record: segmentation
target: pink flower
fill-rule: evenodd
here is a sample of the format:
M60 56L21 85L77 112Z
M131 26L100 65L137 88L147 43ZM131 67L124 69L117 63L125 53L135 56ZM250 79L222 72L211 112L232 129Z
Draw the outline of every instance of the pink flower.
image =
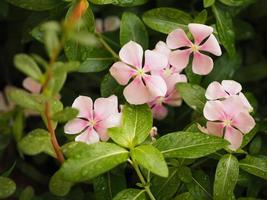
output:
M99 98L94 101L94 107L91 97L81 96L77 97L73 103L71 107L78 109L79 113L77 117L66 124L64 128L64 132L68 134L76 134L80 133L75 139L75 141L81 141L89 144L98 142L101 138L102 141L106 141L110 138L107 134L107 129L113 127L120 125L120 121L121 115L118 111L118 101L116 96L113 95L107 98Z
M204 108L204 115L207 120L209 120L206 125L207 127L207 133L221 137L223 137L230 142L229 148L233 150L237 150L241 146L243 138L243 134L247 134L252 130L255 125L255 121L254 120L240 102L239 96L233 96L221 101L217 100L213 101L207 101Z
M114 63L110 69L111 75L116 79L119 84L123 85L127 85L131 78L133 79L129 85L125 87L123 93L127 101L132 104L143 104L152 101L156 97L161 96L165 96L167 91L167 87L165 82L161 76L151 74L151 70L152 71L160 70L167 66L168 62L167 57L160 53L154 51L148 50L145 51L145 58L144 65L142 68L143 56L143 50L141 46L135 42L130 41L121 48L119 55L121 61Z
M95 21L96 30L98 33L109 32L117 30L120 26L120 19L116 16L109 16L107 17L103 20L99 18L98 17Z
M187 82L187 79L185 75L180 73L179 69L175 68L168 64L165 68L156 71L152 71L151 74L160 76L164 79L167 86L167 92L165 96L159 96L157 97L152 101L148 103L152 110L153 116L155 119L159 119L160 120L166 117L168 112L167 108L165 108L165 104L172 106L180 106L182 102L182 100L178 90L174 86L179 82ZM154 51L161 53L168 57L171 51L164 42L160 41L161 42L158 42Z
M250 112L254 110L243 93L241 92L242 88L241 84L238 83L238 82L231 80L223 80L221 83L221 85L219 82L215 81L209 84L208 89L207 87L206 93L205 95L208 100L216 100L221 99L228 98L231 96L235 95L239 96L240 100L240 103Z
M35 94L39 94L41 91L42 87L40 83L39 83L35 80L29 77L28 77L24 79L22 84L24 88L31 92L31 93Z
M201 53L202 51L211 53L217 56L221 56L221 50L218 41L212 33L214 28L201 24L190 23L188 27L194 39L194 44L190 41L185 33L182 29L177 29L171 32L168 36L166 42L170 49L177 49L171 53L169 61L171 65L184 69L188 64L191 53L193 53L192 69L194 73L201 75L205 75L211 72L213 65L213 60L208 56ZM208 39L205 41L206 37Z

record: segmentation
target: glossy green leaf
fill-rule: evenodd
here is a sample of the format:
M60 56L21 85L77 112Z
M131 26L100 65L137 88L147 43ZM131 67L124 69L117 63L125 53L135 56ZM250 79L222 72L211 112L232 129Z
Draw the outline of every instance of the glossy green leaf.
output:
M148 47L148 34L145 26L138 16L134 14L129 12L125 12L122 16L120 28L120 40L121 46L122 46L130 41L134 41L141 45L144 48L142 49L147 49Z
M19 200L32 200L34 196L34 191L33 187L29 186L27 186L20 194Z
M186 192L181 194L180 194L173 199L175 200L194 200L193 196L188 192Z
M25 54L17 54L14 58L14 63L17 69L19 70L28 76L29 76L36 80L40 80L42 76L42 73L35 61L29 56Z
M248 156L244 159L240 160L239 164L240 168L248 172L249 173L264 179L267 179L267 158L262 156L254 156L246 155Z
M156 199L160 200L163 199L171 199L171 198L176 192L181 183L179 178L178 175L179 172L177 168L171 167L169 169L169 176L166 178L161 177L157 176L152 176L151 183L151 190Z
M145 190L133 189L127 189L125 190L124 190L117 194L113 200L145 200L147 199L145 194Z
M56 74L68 73L71 72L78 71L78 70L80 67L80 62L75 61L71 61L66 63L60 62L58 62L53 65L53 73Z
M249 146L249 152L251 155L255 155L259 154L262 147L262 141L263 143L261 136L259 136L259 135L255 137L252 141Z
M106 97L108 97L114 94L119 97L120 96L122 96L123 86L119 85L117 81L108 73L104 78L102 81L100 86L101 96Z
M160 32L167 34L174 30L178 28L187 29L187 25L191 22L193 21L193 20L189 14L180 10L172 8L155 8L144 13L143 17L142 17L145 24L152 29L157 31Z
M36 11L40 11L49 10L54 8L62 4L62 1L56 0L6 0L7 2L19 7L30 10Z
M16 189L16 185L13 180L10 179L6 177L1 177L0 175L0 199L5 199L10 196L14 193Z
M192 174L190 168L185 166L182 166L178 167L178 177L182 182L186 183L190 183L192 180Z
M194 85L189 83L178 83L177 85L177 89L178 89L180 93L182 98L186 103L188 105L193 109L201 113L203 112L203 109L206 102L205 93L205 89L198 85Z
M24 154L31 155L36 155L41 153L45 153L54 157L56 157L53 146L52 145L49 133L45 130L41 129L35 129L26 135L19 143L19 148Z
M214 190L213 194L214 196L214 200L220 200L231 199L238 179L239 171L239 165L238 161L236 157L230 154L225 154L219 161L216 170L214 185Z
M114 2L114 0L91 0L89 1L95 4L103 5L106 4L110 4Z
M205 8L212 6L215 2L215 0L203 0L203 4Z
M129 153L128 151L114 144L108 143L98 143L89 145L81 143L74 143L66 147L64 151L69 157L64 163L59 171L64 179L71 182L79 182L91 179L95 177L108 171L118 165L124 162L128 159ZM68 153L71 149L72 152Z
M71 188L73 185L73 183L68 181L64 180L59 172L57 171L51 178L49 182L49 189L51 192L53 194L57 196L64 196L68 194L71 189Z
M224 7L217 4L212 6L212 10L215 16L216 20L216 26L219 38L220 43L223 45L230 56L232 58L236 55L235 42L235 36L233 23L232 18L228 10Z
M218 0L221 2L226 5L231 6L246 6L248 5L256 2L256 0Z
M195 23L205 24L207 20L207 16L208 14L206 9L203 10L197 14L194 20L194 24Z
M114 0L113 4L118 6L125 7L129 7L138 6L146 3L150 0Z
M163 153L164 157L169 158L171 157L176 158L197 158L202 157L215 152L227 146L228 142L218 137L207 135L203 133L197 132L173 132L175 133L170 133L159 138L154 144L159 150Z
M59 122L66 122L74 118L78 115L78 110L74 108L69 107L65 107L67 108L63 108L65 109L56 113L52 116L52 119Z
M131 151L131 155L133 159L137 161L140 165L146 168L146 169L159 176L166 177L168 176L168 168L163 156L159 150L151 145L142 145L135 148Z
M13 125L12 128L13 134L16 141L17 143L20 140L23 134L23 130L25 125L24 122L25 122L24 119L24 114L22 110L18 110L18 111L15 116L14 119Z
M122 128L113 129L109 132L109 136L117 143L125 147L132 147L141 143L149 136L149 133L152 127L152 114L150 108L146 105L132 105L126 104L123 108L122 124Z

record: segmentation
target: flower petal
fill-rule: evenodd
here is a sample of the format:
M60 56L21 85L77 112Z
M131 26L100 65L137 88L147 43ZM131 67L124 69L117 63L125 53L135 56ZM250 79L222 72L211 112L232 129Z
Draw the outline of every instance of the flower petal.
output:
M141 68L142 66L143 50L141 46L137 43L133 41L130 41L124 45L121 49L119 53L119 56L122 61L133 66L138 67L136 68Z
M224 125L220 122L211 122L209 120L206 124L208 132L211 135L216 135L214 136L222 137L223 135Z
M240 112L239 114L235 116L232 122L232 126L236 127L237 128L243 133L245 134L249 132L253 129L255 125L255 121L251 115L247 112Z
M140 77L136 77L128 86L126 86L123 92L124 95L128 103L137 105L146 103L150 101L151 101L151 96L147 88L142 81Z
M168 113L168 111L166 107L162 105L157 105L152 108L152 113L154 118L160 120L164 119L167 115Z
M191 53L191 49L187 49L185 50L176 50L170 53L169 62L172 66L176 68L180 71L181 71L187 66L189 61L189 57Z
M109 16L105 18L104 23L104 27L105 31L113 31L117 30L120 26L120 19L116 16Z
M221 84L225 91L231 95L235 95L239 93L242 89L241 83L240 85L238 82L237 82L233 80L223 80Z
M220 46L217 40L213 34L211 34L205 43L199 47L199 50L209 52L217 56L220 56L222 54Z
M91 144L99 142L99 136L96 131L92 128L89 128L75 138L75 141L86 142L84 143Z
M192 34L193 35L195 44L198 45L206 38L212 34L213 30L213 28L209 26L201 24L194 23L190 23L188 26L190 31Z
M212 71L213 67L213 61L210 57L203 54L199 52L194 52L193 62L192 65L192 69L195 74L203 75L207 75L208 74Z
M171 51L168 47L167 44L162 41L159 41L156 45L154 51L161 53L168 57L169 57L169 55Z
M228 117L229 118L227 119L232 118L240 113L240 112L245 111L245 110L244 106L240 103L240 101L239 97L235 95L236 96L231 96L228 98L222 101L221 102L222 106L224 111Z
M41 92L41 88L42 88L41 84L39 83L35 80L29 77L28 77L24 79L22 84L24 88L31 92L31 93L38 94Z
M225 91L224 89L220 83L216 81L215 81L211 83L210 83L206 91L205 96L208 100L214 100L224 98L230 97L229 96Z
M253 110L253 108L246 97L241 91L238 96L239 96L241 101L244 106L248 111L248 112L252 112Z
M167 90L167 86L163 78L159 76L155 75L147 75L144 79L147 88L150 93L152 99L153 98L160 96L164 97L166 94Z
M72 105L72 107L78 109L79 113L77 117L89 119L92 119L93 115L93 103L91 98L86 96L81 96L77 97L74 101Z
M167 37L166 41L167 45L170 49L175 49L183 47L187 47L192 45L192 43L188 38L185 32L183 32L185 31L181 29L177 29L173 31L167 36Z
M182 103L182 99L180 94L174 87L174 90L165 98L164 103L174 107L180 106Z
M88 125L88 122L85 120L77 118L74 119L70 121L66 124L65 124L64 128L64 132L67 134L75 134L79 133L85 129Z
M227 147L234 151L238 149L241 145L243 140L243 136L241 132L229 126L227 128L226 126L225 136L224 134L224 139L225 139L230 142L230 145Z
M129 81L132 76L134 75L135 71L134 69L130 67L126 64L122 62L117 62L113 64L109 71L110 71L110 74L115 78L118 83L122 85L126 85Z
M94 118L96 121L103 120L113 115L118 113L118 100L116 96L114 95L111 96L107 98L99 98L95 100L94 105Z
M203 113L205 118L208 120L213 121L218 121L216 120L223 121L225 117L225 115L221 101L215 100L217 101L207 101L204 107Z
M176 84L180 82L187 82L187 78L184 74L174 73L167 77L164 77L165 83L166 81L167 89L167 93L169 93L174 89Z
M147 71L156 70L160 70L166 67L167 67L168 63L168 57L161 53L155 51L147 50L145 52L145 59L144 70Z

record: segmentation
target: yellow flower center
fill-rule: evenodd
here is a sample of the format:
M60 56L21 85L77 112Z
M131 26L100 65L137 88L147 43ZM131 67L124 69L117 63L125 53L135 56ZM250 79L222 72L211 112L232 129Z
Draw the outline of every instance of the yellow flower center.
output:
M224 120L223 124L225 125L223 126L231 126L231 120Z
M144 74L145 76L145 73L143 69L137 69L136 74L137 76L141 76L141 78Z
M87 123L90 124L88 125L92 127L96 125L97 122L95 120L91 120Z
M197 52L199 48L199 46L194 44L191 46L191 48L193 52Z

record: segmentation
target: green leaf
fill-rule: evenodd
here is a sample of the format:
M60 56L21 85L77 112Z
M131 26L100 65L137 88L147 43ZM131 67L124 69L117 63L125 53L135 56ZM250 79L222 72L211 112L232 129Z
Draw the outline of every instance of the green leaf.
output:
M152 176L151 183L151 190L156 199L160 200L163 199L171 199L171 198L176 192L177 191L180 184L181 183L179 177L178 178L179 173L178 168L170 167L169 170L169 176L166 178L161 177L157 176Z
M244 159L240 160L239 164L240 168L248 172L249 173L264 179L267 179L267 158L262 156L254 156L246 155L248 156Z
M145 24L152 29L157 31L163 33L167 34L174 30L178 28L187 29L187 25L191 22L193 21L193 20L189 14L180 10L172 8L155 8L144 13L143 17L142 17Z
M5 199L10 196L14 193L16 189L16 185L13 180L10 179L6 177L1 177L0 175L0 199Z
M19 200L32 200L34 196L34 190L31 186L27 186L20 194Z
M81 72L85 73L92 72L99 72L104 70L108 68L116 59L108 52L104 49L93 49L87 56L85 60L84 59L82 63L80 66L78 71Z
M58 62L53 65L53 70L54 74L58 74L67 73L75 71L79 71L78 70L80 66L80 62L75 61L71 61L66 63Z
M52 194L59 196L64 196L68 194L71 189L71 188L73 185L73 183L68 181L64 180L58 170L51 178L49 182L49 190L50 190Z
M148 0L114 0L113 4L119 6L125 7L129 7L138 6L144 4L148 2Z
M127 189L125 190L124 190L117 194L113 200L145 200L147 199L145 194L145 190L133 189Z
M57 95L60 91L64 85L65 82L67 77L67 73L63 72L64 73L58 73L54 74L52 78L50 79L47 89L53 96Z
M166 177L168 177L168 168L163 156L160 151L151 145L142 145L135 148L131 151L131 155L133 159L137 161L138 163L139 164L146 168L146 169L159 176Z
M205 93L205 89L198 85L194 85L189 83L178 83L177 85L177 89L178 89L180 93L182 98L186 103L188 105L193 109L201 113L203 112L203 109L206 102Z
M65 109L56 113L52 116L52 119L55 121L62 122L66 122L74 118L78 115L78 110L74 108L68 107L65 108Z
M59 171L66 181L75 182L79 182L91 179L110 170L111 169L127 160L129 156L129 152L123 148L120 147L114 144L101 142L102 143L98 143L89 145L81 143L72 143L72 145L69 145L64 148L65 154L69 157L64 163Z
M106 4L110 4L114 2L114 0L91 0L89 1L95 4L102 5Z
M109 132L109 136L117 143L125 147L134 147L134 146L142 143L149 135L149 133L152 127L152 114L150 109L146 104L144 105L132 105L126 104L123 108L122 124L122 128L113 129Z
M192 174L190 168L185 166L181 166L179 167L178 168L178 177L182 182L189 183L192 181Z
M242 148L246 146L254 137L259 130L259 125L255 124L257 125L248 133L244 135L241 147L239 148Z
M35 61L29 56L25 54L17 54L14 58L14 63L17 69L19 70L28 76L29 76L36 80L40 80L42 77L42 73Z
M173 199L175 200L194 200L193 196L188 192L186 192L181 194L180 194Z
M7 2L19 7L30 10L39 11L49 10L54 8L62 4L62 1L56 0L6 0Z
M216 20L216 26L219 38L220 43L224 46L231 58L232 58L236 55L235 42L235 36L233 23L232 18L228 10L225 8L217 4L212 6L212 10L215 16Z
M221 2L225 4L225 5L237 7L238 6L246 6L248 5L256 2L256 0L218 0Z
M148 47L148 34L145 26L138 16L134 14L129 12L125 12L122 16L120 28L120 42L121 46L122 46L130 41L134 41L140 44L143 48L143 49L147 49Z
M203 0L203 4L205 8L212 6L215 2L215 0Z
M216 170L214 185L214 200L220 200L231 199L233 194L234 189L238 179L239 171L239 165L238 161L236 157L230 154L225 154L219 161Z
M101 93L101 96L106 97L108 97L114 94L117 96L121 96L122 95L123 87L124 86L119 85L117 81L108 73L104 78L101 83L100 89Z
M18 110L18 111L14 117L14 120L12 128L13 134L16 141L17 143L20 140L23 134L24 126L24 114L22 110Z
M194 20L194 24L195 23L205 24L207 20L207 16L208 14L206 9L203 10L197 14Z
M41 153L45 153L54 157L56 157L56 155L53 147L51 141L49 133L45 130L41 129L35 129L26 135L19 143L19 148L24 154L31 155L36 155Z
M173 132L175 133L170 133L159 138L154 144L163 154L165 158L197 158L202 157L215 152L220 149L225 148L228 144L228 142L221 138L204 134L205 133L195 132Z
M249 146L249 152L252 156L253 155L259 154L262 147L262 142L261 135L260 137L259 135L255 137L252 141Z

